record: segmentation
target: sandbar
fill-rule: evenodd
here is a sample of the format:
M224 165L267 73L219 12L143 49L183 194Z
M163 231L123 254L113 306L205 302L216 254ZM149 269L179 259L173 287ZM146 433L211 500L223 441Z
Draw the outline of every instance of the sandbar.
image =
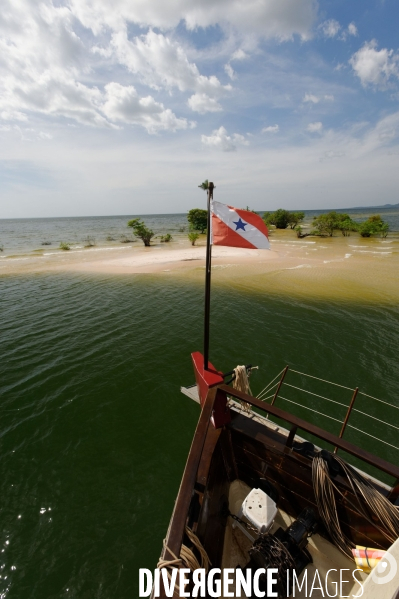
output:
M298 240L293 231L274 231L271 237L271 250L254 250L216 246L212 250L213 279L221 284L274 293L286 293L327 298L343 298L360 301L393 302L399 300L399 236L385 239L378 238L364 239L358 236L325 238L306 237ZM138 243L127 246L103 247L65 251L44 252L39 256L22 256L0 260L0 275L54 272L112 275L127 275L140 274L182 277L187 280L203 280L206 248L204 238L197 246L192 246L185 236L169 243L156 243L147 248Z

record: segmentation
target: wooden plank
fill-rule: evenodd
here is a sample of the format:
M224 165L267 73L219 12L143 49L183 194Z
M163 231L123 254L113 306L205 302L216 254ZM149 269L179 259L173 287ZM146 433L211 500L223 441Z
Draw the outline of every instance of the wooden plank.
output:
M170 525L167 541L167 545L164 555L164 559L169 560L174 559L172 553L179 557L185 529L187 515L193 493L195 483L210 420L217 391L217 388L211 388L208 393L197 426L186 464Z
M218 388L230 396L234 397L287 422L325 441L330 444L339 448L373 466L399 480L399 467L392 464L366 451L343 439L318 427L277 407L266 404L260 400L230 387L226 385L222 385Z
M216 444L223 429L216 429L212 426L209 426L208 429L204 446L197 474L196 482L204 488L207 483L210 466L212 460L213 454Z

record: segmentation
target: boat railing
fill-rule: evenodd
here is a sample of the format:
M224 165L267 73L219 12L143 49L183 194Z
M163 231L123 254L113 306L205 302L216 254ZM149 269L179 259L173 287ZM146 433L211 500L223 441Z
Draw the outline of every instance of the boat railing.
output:
M366 411L354 407L356 399L360 395L393 409L399 411L399 407L361 391L356 387L355 389L305 373L290 368L287 365L281 372L277 374L263 390L258 394L257 398L265 402L271 401L270 405L274 405L277 399L293 404L302 409L308 410L318 415L339 423L341 427L338 438L342 438L347 427L387 446L399 452L399 447L367 431L360 428L349 422L350 416L354 412L372 420L377 423L395 430L399 431L399 425L381 419ZM337 400L304 388L287 381L287 375L291 373L319 381L321 383L341 388L345 391L350 391L352 394L349 404ZM346 409L345 417L341 419L326 413L304 403L297 401L298 397L286 397L287 393L282 394L282 391L291 389L295 390L296 394L304 393L318 400L339 406L338 411L342 408ZM335 452L339 449L336 447Z
M340 449L362 461L393 477L399 484L399 467L344 439L328 431L274 405L266 403L258 398L249 395L227 385L220 385L218 388L232 398L256 408L270 416L280 419L291 426L286 442L286 448L292 448L297 431L301 430L328 443L337 449Z
M167 560L173 560L180 552L190 503L194 492L198 468L200 463L211 418L215 401L219 393L224 394L234 400L248 404L267 414L283 421L289 425L289 431L285 443L285 448L292 448L296 434L298 430L306 432L372 466L394 478L396 482L387 497L395 500L399 493L399 467L321 428L275 406L240 391L226 384L222 384L209 389L208 393L203 406L192 443L172 517L163 556ZM276 386L281 388L281 384Z

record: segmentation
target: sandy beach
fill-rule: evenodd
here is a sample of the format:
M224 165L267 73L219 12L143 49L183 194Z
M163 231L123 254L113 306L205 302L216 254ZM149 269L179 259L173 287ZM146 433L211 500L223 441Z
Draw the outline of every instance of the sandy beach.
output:
M215 281L231 285L249 287L255 290L303 295L319 297L339 297L361 301L392 301L399 298L399 285L397 277L399 270L399 239L395 237L390 239L373 238L365 239L358 236L325 238L308 237L303 239L297 239L293 231L274 231L271 237L271 250L253 250L214 246L212 254L212 265ZM113 247L73 248L69 251L44 251L37 255L0 259L0 273L4 275L51 272L86 273L109 275L151 274L162 276L177 276L192 279L202 279L205 261L205 243L203 238L197 246L191 246L185 236L170 243L156 243L147 248L138 243Z

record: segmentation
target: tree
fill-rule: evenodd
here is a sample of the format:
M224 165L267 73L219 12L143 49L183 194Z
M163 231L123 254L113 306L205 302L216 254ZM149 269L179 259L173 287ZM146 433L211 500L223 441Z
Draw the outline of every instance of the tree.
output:
M279 209L272 213L268 212L264 213L263 218L266 224L270 224L275 226L279 229L286 229L289 223L290 215L289 211L283 209Z
M331 211L331 212L319 215L317 218L316 215L313 219L313 224L315 233L324 236L333 236L334 230L338 229L339 219L339 214L335 211Z
M359 230L359 225L348 216L350 215L344 214L340 214L337 226L337 229L340 230L343 236L350 236L350 232Z
M289 212L289 216L288 225L289 223L291 229L295 229L303 220L305 216L305 212Z
M187 219L190 225L190 228L199 231L203 234L207 227L207 210L196 208L189 210L187 215Z
M135 236L141 239L146 247L150 246L150 242L155 233L150 229L146 227L144 222L140 218L136 218L128 221L128 226L131 227Z
M328 212L330 213L323 214L313 218L314 233L323 236L333 236L335 230L341 231L344 236L349 236L351 231L358 231L358 224L350 218L349 214L342 213L338 213L335 211Z
M375 234L379 234L383 237L387 236L389 229L389 225L381 219L381 215L371 215L367 220L360 224L359 229L360 235L363 237L369 237Z
M205 180L205 181L201 183L198 187L204 190L208 190L209 185L209 181L207 180Z

